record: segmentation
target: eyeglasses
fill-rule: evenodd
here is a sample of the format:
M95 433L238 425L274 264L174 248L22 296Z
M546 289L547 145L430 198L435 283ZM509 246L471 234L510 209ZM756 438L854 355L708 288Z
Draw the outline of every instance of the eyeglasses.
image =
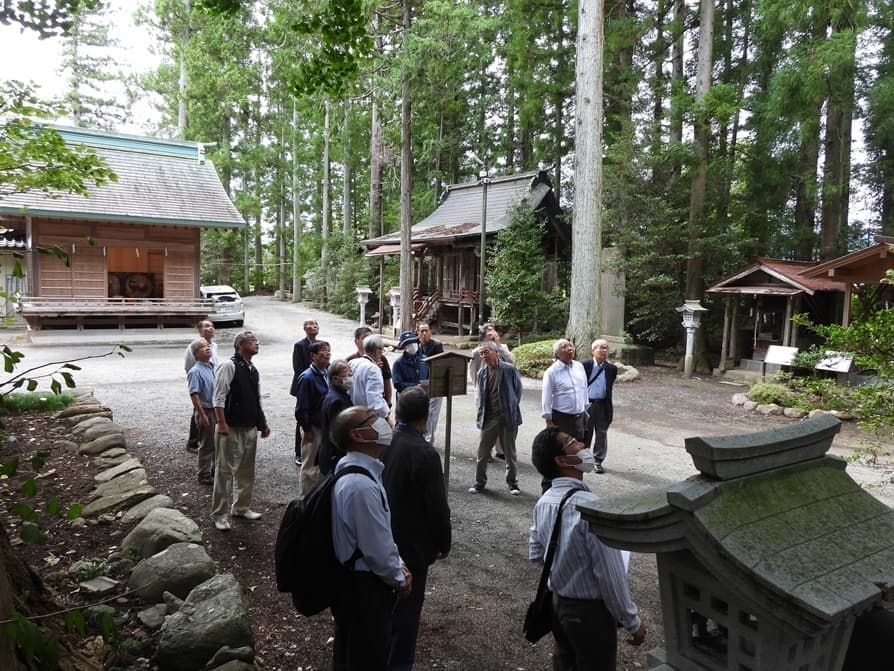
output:
M604 345L599 345L601 346L597 346L593 349L602 350L607 350L609 349L608 346Z
M369 420L378 416L375 412L372 412L366 416L361 422L354 426L351 430L355 430L363 428L370 428L372 425L364 426Z
M577 444L584 444L580 441L574 437L573 436L569 436L567 440L565 441L563 445L563 449L565 449L572 445Z

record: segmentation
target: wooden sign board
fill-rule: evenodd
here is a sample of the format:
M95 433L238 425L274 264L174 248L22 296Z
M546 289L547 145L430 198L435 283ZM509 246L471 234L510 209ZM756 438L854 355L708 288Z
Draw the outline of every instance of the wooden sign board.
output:
M428 357L424 360L429 365L429 394L431 398L442 397L448 397L466 394L466 384L467 368L471 357L452 351L450 351Z
M790 347L771 345L768 348L764 361L765 364L771 364L788 366L792 365L793 360L798 351L798 347Z
M853 362L853 355L845 352L825 351L825 357L815 367L816 370L828 371L838 373L849 373Z

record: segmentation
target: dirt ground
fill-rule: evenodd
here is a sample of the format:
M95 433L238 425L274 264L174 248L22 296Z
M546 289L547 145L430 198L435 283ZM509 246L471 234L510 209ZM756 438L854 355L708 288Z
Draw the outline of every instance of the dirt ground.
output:
M532 646L520 635L524 612L535 590L540 570L527 561L527 535L538 479L530 464L530 447L519 444L523 496L511 498L502 487L502 476L491 467L491 487L478 497L465 492L473 465L472 449L453 449L449 495L453 524L453 549L448 557L431 568L417 651L417 669L489 670L510 669L518 671L550 668L551 639ZM233 572L242 585L256 641L257 664L261 669L289 671L331 669L332 625L328 612L308 619L295 613L287 596L275 592L272 550L278 523L288 497L275 489L259 491L257 508L266 514L260 523L236 519L229 534L215 531L208 514L211 489L198 484L181 440L158 439L164 432L144 426L126 430L129 450L144 462L151 483L200 524L209 554L219 563L221 572ZM730 396L739 389L710 380L682 380L672 367L643 367L639 381L616 385L616 420L609 434L608 474L586 476L598 495L607 496L680 479L693 472L682 446L686 435L741 433L771 428L793 420L758 417L730 404ZM43 572L56 571L79 558L103 558L113 551L128 530L116 525L72 529L60 522L50 525L48 546L26 549L34 565ZM646 651L664 645L655 559L652 555L633 555L630 567L630 586L649 633L641 649L628 646L621 631L618 670L646 669ZM57 495L71 501L87 495L97 468L90 459L55 450L46 468L56 470L42 480L38 497ZM21 451L51 444L55 432L42 418L7 421ZM145 636L133 616L142 605L131 598L115 605L131 617L120 629L121 636ZM835 450L846 454L861 443L861 433L849 422L835 442ZM640 443L658 446L645 463L634 454ZM1 483L3 498L9 500L14 482ZM8 459L12 447L5 443L0 461Z

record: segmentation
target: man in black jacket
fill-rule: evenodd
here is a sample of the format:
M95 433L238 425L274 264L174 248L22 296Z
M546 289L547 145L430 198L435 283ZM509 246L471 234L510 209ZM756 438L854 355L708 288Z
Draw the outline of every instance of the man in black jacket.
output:
M450 511L447 502L440 457L423 436L428 417L429 397L423 389L417 386L405 390L398 399L397 415L398 423L394 430L391 444L385 451L383 481L391 510L393 535L400 554L413 576L413 589L409 597L398 602L394 610L388 665L389 671L399 671L412 669L419 623L424 598L428 567L436 560L446 557L451 547Z
M609 350L608 342L600 338L592 342L593 359L587 359L582 362L587 376L589 407L584 442L585 447L589 447L595 434L593 449L596 462L595 472L601 474L605 472L603 465L607 452L607 431L613 418L612 390L617 374L617 366L607 361Z
M292 357L293 375L289 394L297 398L298 394L298 378L312 363L310 348L316 340L319 333L319 326L316 319L306 319L303 326L306 336L294 344ZM296 424L295 441L295 464L301 467L302 437L300 424Z
M344 410L353 405L349 395L352 378L352 373L348 363L340 358L330 363L328 370L329 389L322 402L321 421L321 436L320 445L317 455L317 460L320 471L323 476L333 472L338 460L345 455L344 449L333 442L331 435L331 429L337 416Z

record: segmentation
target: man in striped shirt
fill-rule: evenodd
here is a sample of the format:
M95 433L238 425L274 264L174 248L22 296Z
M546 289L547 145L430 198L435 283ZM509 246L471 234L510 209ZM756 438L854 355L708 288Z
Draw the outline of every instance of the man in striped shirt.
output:
M553 594L553 634L554 638L553 669L557 671L587 670L592 671L615 671L616 665L618 622L631 634L628 644L639 646L645 639L646 629L630 596L624 557L620 551L604 545L581 518L576 505L596 499L583 480L583 473L594 471L595 462L592 452L574 437L553 426L543 430L535 438L532 449L532 462L543 477L552 480L552 486L535 504L529 542L529 559L540 564L544 562L561 500L569 490L576 490L562 508L562 522L548 584Z

